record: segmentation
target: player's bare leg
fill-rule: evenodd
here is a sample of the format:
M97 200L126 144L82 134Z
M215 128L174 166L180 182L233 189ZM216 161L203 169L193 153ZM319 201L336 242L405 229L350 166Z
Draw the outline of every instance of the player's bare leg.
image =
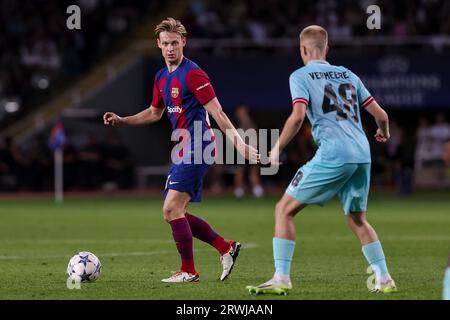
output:
M396 286L388 271L384 254L382 247L375 230L367 221L365 212L358 212L348 214L348 222L350 227L361 243L363 253L376 275L376 283L374 288L370 288L370 292L376 292L389 293L397 291Z
M223 269L219 279L222 281L226 280L231 273L235 264L240 251L241 245L239 242L233 240L227 241L212 228L208 222L201 218L190 213L186 213L185 216L188 221L192 231L192 235L196 238L209 244L217 250L220 255L220 259Z
M261 198L264 194L264 190L262 186L261 181L259 169L259 165L250 165L249 170L249 179L252 190L254 197L259 198Z
M297 200L285 193L281 199L277 204L275 208L275 235L273 239L273 248L275 264L275 273L272 279L257 286L246 286L250 293L261 294L269 293L270 294L282 294L286 295L292 288L292 284L290 278L290 269L295 246L295 239L296 235L295 231L294 218L299 211L306 207L306 205L301 203Z
M245 193L244 186L244 181L245 167L241 165L236 168L236 170L234 174L234 193L235 197L239 199L243 197Z
M351 229L360 241L361 245L365 245L374 242L378 240L378 237L376 232L371 225L367 221L365 213L352 213L348 215L348 222Z
M223 270L219 280L223 281L228 278L232 271L240 251L241 244L235 240L227 241L213 230L211 226L204 220L194 215L187 212L188 204L191 198L189 194L185 192L181 192L170 189L165 200L163 210L165 220L171 225L175 240L182 259L182 264L181 271L186 271L190 274L194 275L195 281L198 280L198 275L195 270L192 246L192 236L207 243L214 247L219 252ZM177 240L178 238L183 241Z
M443 289L443 300L450 300L450 253L448 259L448 264L444 278Z
M187 192L181 192L174 190L170 189L168 192L163 205L163 211L164 219L168 222L176 219L183 218L185 215L186 209L191 197Z
M296 236L294 221L294 217L295 217L297 213L307 206L307 205L299 203L299 201L285 193L277 204L275 208L275 237L287 239L294 241Z
M174 190L169 190L165 199L163 207L163 212L165 220L170 224L172 230L173 238L175 242L182 261L180 270L170 277L162 280L164 282L170 282L177 283L198 281L199 276L195 269L192 242L192 232L188 221L185 216L186 209L190 199L190 195L185 192L181 192Z

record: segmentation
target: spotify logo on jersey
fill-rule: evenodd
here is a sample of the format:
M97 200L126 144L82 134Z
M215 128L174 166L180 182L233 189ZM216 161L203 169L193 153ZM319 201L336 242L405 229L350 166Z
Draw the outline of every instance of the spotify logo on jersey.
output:
M167 107L167 112L170 113L180 113L182 112L182 108L179 106L175 106L171 107Z

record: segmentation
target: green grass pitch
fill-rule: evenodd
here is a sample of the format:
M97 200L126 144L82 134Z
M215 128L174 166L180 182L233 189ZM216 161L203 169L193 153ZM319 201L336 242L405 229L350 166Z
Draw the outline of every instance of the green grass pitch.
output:
M185 284L164 284L159 281L179 267L179 258L168 226L162 218L161 199L132 199L68 200L61 206L55 206L51 200L1 200L0 205L0 299L279 299L441 299L442 281L450 245L450 196L441 192L418 193L410 198L401 198L395 195L375 193L369 199L369 220L377 230L383 244L389 268L399 288L399 292L389 295L369 294L366 287L367 265L358 242L348 227L338 202L332 201L322 208L315 206L308 207L296 217L297 241L292 271L294 288L290 296L250 296L245 289L246 285L260 283L269 279L273 272L272 248L273 222L273 208L278 198L272 197L261 200L206 197L203 203L191 205L191 212L207 219L221 235L241 241L243 248L232 275L223 283L218 280L221 270L218 254L212 248L198 240L194 241L196 267L200 275L200 282ZM103 264L102 274L98 282L82 284L80 290L66 288L66 269L70 256L83 250L94 252Z

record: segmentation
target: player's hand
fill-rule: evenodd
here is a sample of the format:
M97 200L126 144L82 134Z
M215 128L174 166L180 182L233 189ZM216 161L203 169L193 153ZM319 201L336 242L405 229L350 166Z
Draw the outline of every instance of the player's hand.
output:
M377 142L384 143L385 143L389 140L390 136L388 134L386 137L380 129L377 129L377 131L375 135L374 136Z
M251 162L249 163L260 163L260 155L256 149L250 145L244 144L238 151L247 159Z
M106 125L116 126L122 124L122 117L119 116L112 112L106 112L103 117L104 123Z
M278 166L282 164L279 160L280 155L279 150L271 150L269 153L269 163L272 165L274 165Z

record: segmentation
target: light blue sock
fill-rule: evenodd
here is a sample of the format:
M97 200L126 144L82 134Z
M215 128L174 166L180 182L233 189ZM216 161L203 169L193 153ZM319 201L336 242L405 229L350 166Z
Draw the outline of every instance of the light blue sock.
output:
M445 274L443 286L443 300L450 300L450 267L448 267Z
M273 237L273 251L275 263L275 275L289 276L290 272L291 264L295 246L295 241L290 240L281 238Z
M368 262L372 268L376 275L377 279L380 279L388 274L388 271L384 254L380 241L377 240L371 243L362 246L362 251Z

